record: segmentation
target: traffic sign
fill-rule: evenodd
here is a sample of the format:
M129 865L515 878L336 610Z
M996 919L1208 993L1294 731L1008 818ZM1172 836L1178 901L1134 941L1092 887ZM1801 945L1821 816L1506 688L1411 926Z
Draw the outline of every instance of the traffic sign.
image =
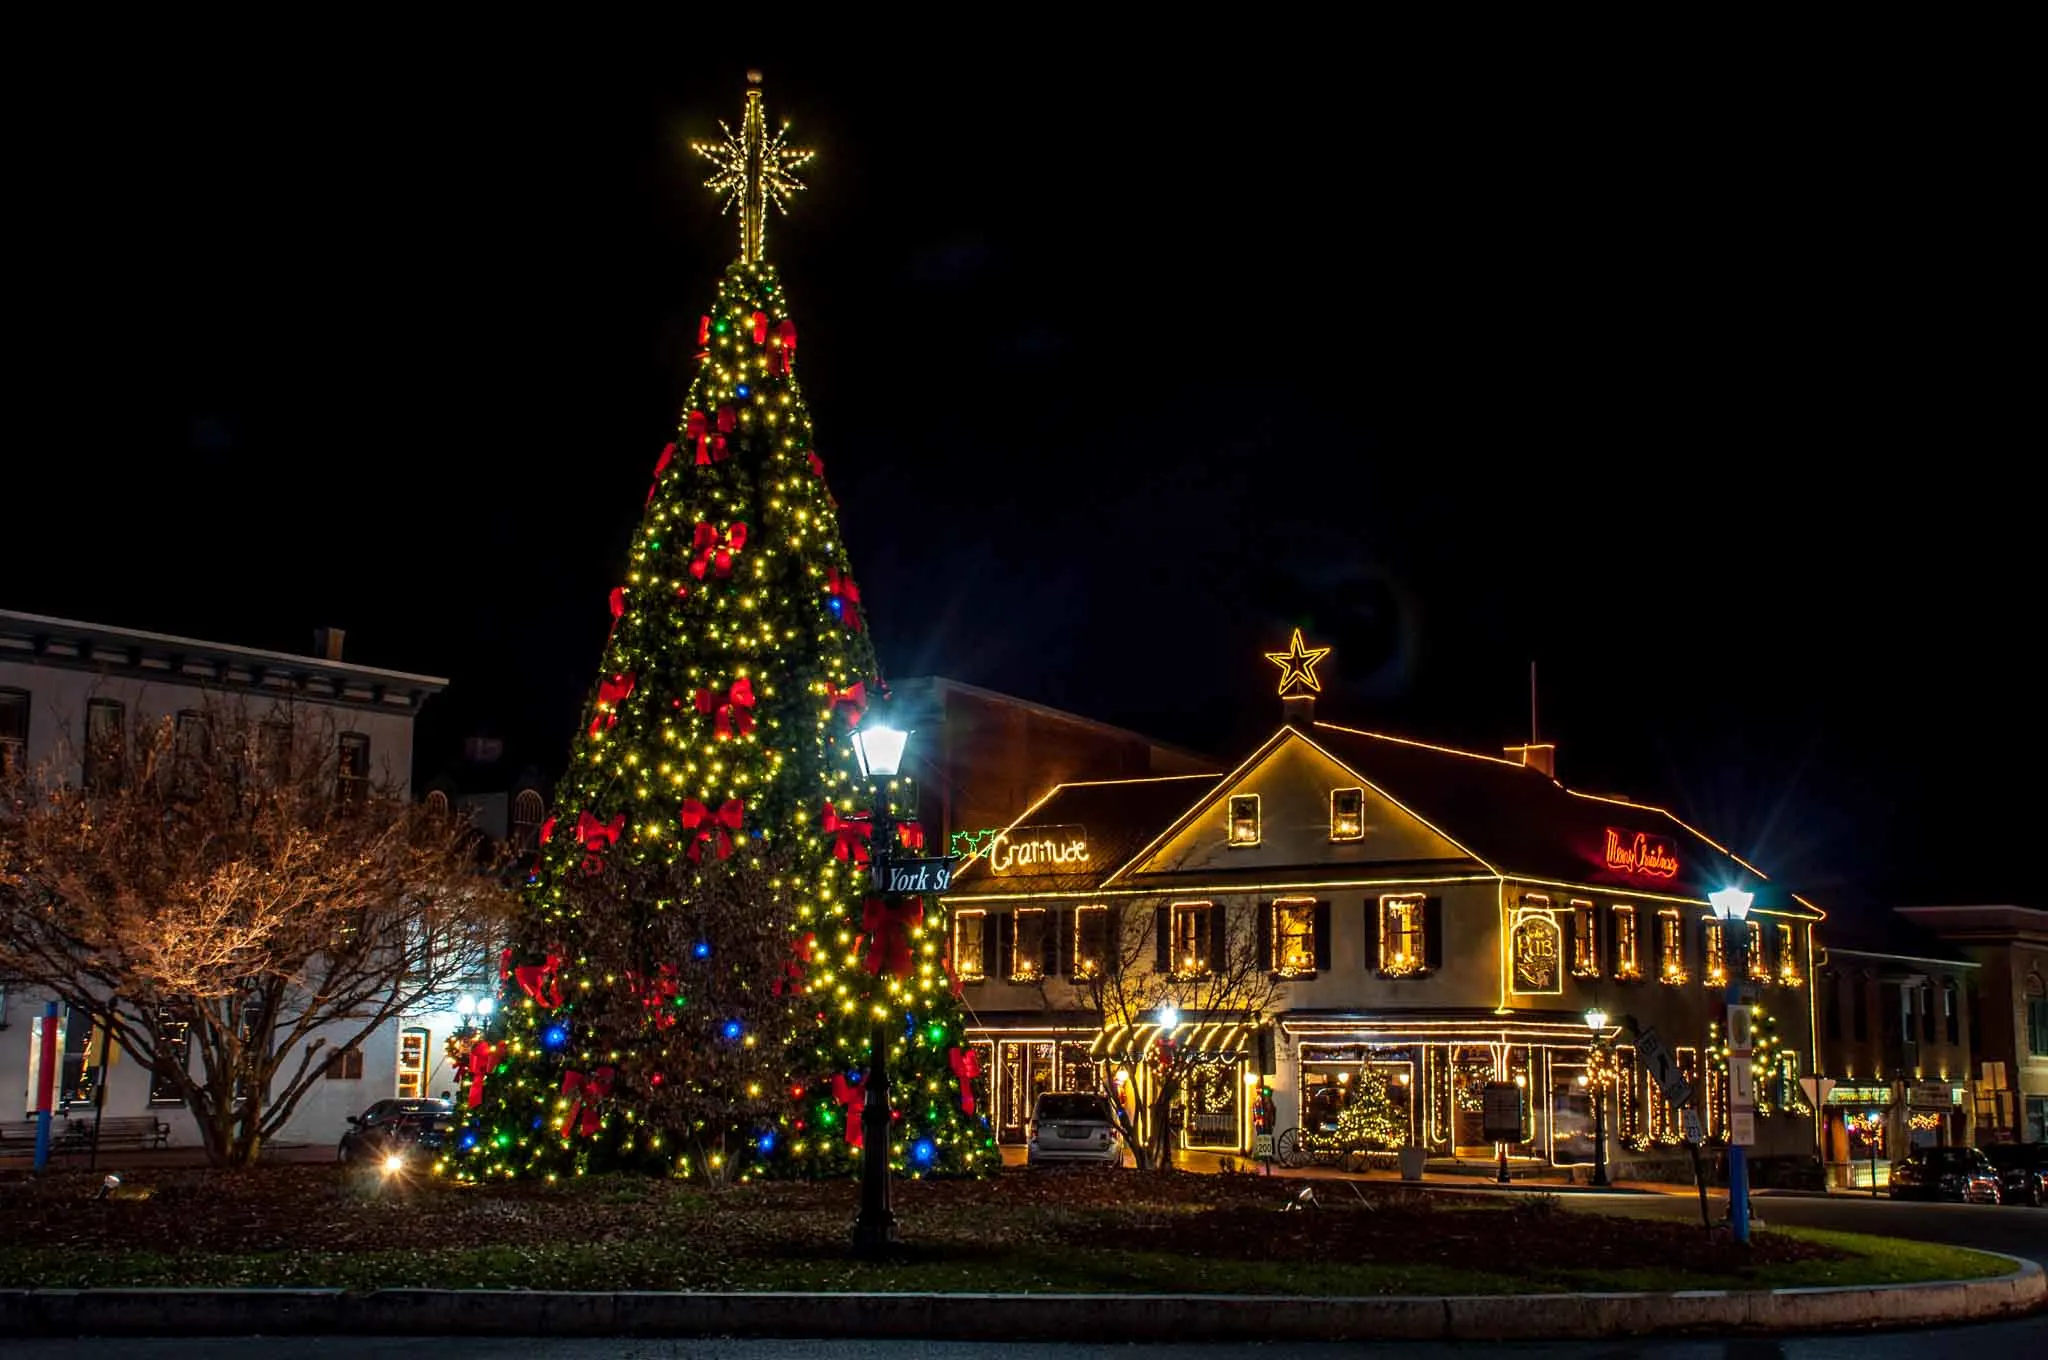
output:
M1682 1137L1685 1142L1697 1146L1704 1142L1704 1131L1696 1111L1688 1106L1680 1109Z
M1639 1057L1666 1101L1673 1106L1686 1106L1691 1102L1692 1090L1668 1048L1653 1027L1645 1027L1637 1034L1637 1046Z
M1754 1047L1753 1010L1748 1004L1734 1004L1726 1007L1726 1030L1729 1048L1733 1054L1749 1054Z
M1738 1113L1754 1110L1753 1060L1748 1056L1732 1055L1727 1059L1731 1111Z
M1748 1146L1755 1144L1755 1116L1753 1111L1732 1111L1730 1117L1730 1144Z
M1837 1084L1832 1078L1808 1076L1799 1078L1799 1086L1810 1104L1817 1109L1826 1103L1830 1094Z

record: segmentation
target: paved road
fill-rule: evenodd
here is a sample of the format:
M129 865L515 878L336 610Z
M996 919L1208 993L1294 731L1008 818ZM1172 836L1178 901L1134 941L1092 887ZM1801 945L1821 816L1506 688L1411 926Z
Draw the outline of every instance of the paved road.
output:
M2048 1208L1894 1202L1887 1199L1840 1195L1823 1198L1760 1196L1753 1201L1756 1215L1766 1223L1866 1233L1998 1251L2048 1264ZM1669 1196L1571 1194L1559 1197L1566 1207L1608 1213L1698 1220L1697 1198ZM1725 1199L1711 1195L1710 1208L1717 1219L1725 1210Z
M120 1341L79 1340L10 1342L0 1349L10 1360L355 1360L631 1360L1289 1360L1421 1360L1451 1353L1454 1348L1440 1343L1131 1346L984 1344L890 1341L587 1340L552 1342L406 1338L337 1338L299 1341L256 1337L248 1340ZM1978 1354L2011 1356L2048 1353L2048 1318L1957 1329L1780 1339L1756 1338L1487 1345L1487 1355L1543 1360L1583 1357L1613 1360L1924 1360L1982 1348Z

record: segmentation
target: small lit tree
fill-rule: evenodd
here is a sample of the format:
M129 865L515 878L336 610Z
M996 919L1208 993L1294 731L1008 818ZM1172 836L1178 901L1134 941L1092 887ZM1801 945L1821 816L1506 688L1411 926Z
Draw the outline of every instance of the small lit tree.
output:
M287 1121L332 1058L362 1046L381 1027L480 970L509 908L481 841L461 822L425 810L348 759L329 720L306 710L218 697L178 721L140 722L89 752L90 787L59 776L81 762L63 757L0 790L0 970L97 1016L124 1050L174 1085L194 1115L207 1153L215 1165L246 1166Z
M1336 1139L1346 1152L1367 1149L1392 1150L1408 1142L1408 1122L1404 1111L1396 1103L1387 1074L1368 1063L1361 1065L1350 1087L1347 1101L1339 1115L1335 1132Z

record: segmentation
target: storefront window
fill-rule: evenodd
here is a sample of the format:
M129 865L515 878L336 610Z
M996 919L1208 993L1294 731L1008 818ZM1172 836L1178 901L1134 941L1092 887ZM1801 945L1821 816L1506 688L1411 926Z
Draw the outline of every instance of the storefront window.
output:
M1661 911L1658 918L1659 936L1659 980L1672 985L1683 984L1687 979L1683 934L1683 925L1680 913L1675 908Z
M1615 975L1618 980L1639 980L1642 974L1639 957L1637 916L1634 906L1616 905L1611 910L1611 925L1614 937Z
M1184 1116L1182 1131L1184 1143L1189 1147L1235 1149L1241 1145L1241 1107L1244 1085L1240 1075L1242 1063L1231 1059L1214 1058L1197 1063L1188 1073L1181 1095Z
M1082 906L1075 911L1074 974L1081 978L1094 978L1103 974L1109 955L1109 910L1105 905Z
M1313 973L1315 969L1316 942L1314 938L1315 904L1314 899L1283 899L1273 903L1273 970L1283 975L1296 976Z
M1208 971L1212 936L1211 925L1213 907L1208 903L1178 903L1171 907L1172 966L1175 972L1184 975L1199 975Z
M1379 970L1384 976L1401 977L1413 975L1423 969L1425 954L1425 898L1419 895L1385 896L1380 899Z
M952 959L956 977L962 981L980 981L986 976L984 949L985 913L980 910L964 910L954 914Z
M1573 975L1582 978L1596 978L1600 975L1598 937L1595 910L1593 903L1575 900L1571 904L1573 923Z

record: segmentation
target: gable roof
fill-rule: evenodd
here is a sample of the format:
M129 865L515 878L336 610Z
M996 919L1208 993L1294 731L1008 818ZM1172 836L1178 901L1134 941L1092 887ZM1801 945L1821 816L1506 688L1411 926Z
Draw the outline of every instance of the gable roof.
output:
M1731 883L1752 887L1757 908L1824 915L1752 866L1662 808L1574 792L1538 769L1507 760L1316 721L1306 735L1363 779L1459 843L1496 872L1505 876L1602 887L1617 892L1700 898ZM1606 867L1605 842L1610 828L1630 840L1638 833L1668 839L1679 864L1668 880L1636 876Z
M1190 805L1207 798L1222 781L1220 774L1200 774L1117 780L1081 781L1059 784L1005 828L1005 835L1020 828L1078 825L1086 829L1090 857L1079 869L1029 873L993 873L986 854L978 853L963 862L954 875L949 896L970 893L1086 892L1098 886L1110 871L1127 861Z

